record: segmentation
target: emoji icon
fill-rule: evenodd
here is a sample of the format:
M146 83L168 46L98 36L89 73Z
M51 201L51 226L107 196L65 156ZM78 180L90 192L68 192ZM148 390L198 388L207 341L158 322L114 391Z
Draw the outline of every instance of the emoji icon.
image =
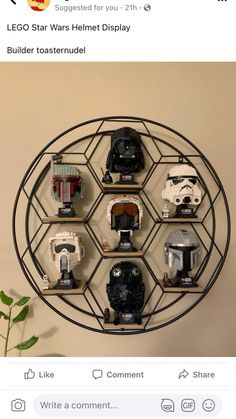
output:
M203 401L202 405L203 409L207 412L210 412L214 410L215 408L215 404L214 400L210 399L207 399Z

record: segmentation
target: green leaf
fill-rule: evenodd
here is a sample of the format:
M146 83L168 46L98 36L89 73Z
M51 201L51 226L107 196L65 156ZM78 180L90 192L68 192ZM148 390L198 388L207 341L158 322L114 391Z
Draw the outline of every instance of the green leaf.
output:
M5 312L0 311L0 319L2 317L6 320L10 318L4 313Z
M13 323L16 323L21 322L25 320L29 312L29 307L27 304L14 319L13 317Z
M33 346L37 341L38 341L39 337L33 336L31 338L19 344L14 347L15 348L19 350L26 350Z
M9 306L13 303L13 299L12 298L7 296L4 292L5 291L1 291L0 294L0 299L2 303L8 306Z
M26 304L30 299L32 297L27 297L25 296L21 298L20 299L19 301L14 304L17 306L22 306Z

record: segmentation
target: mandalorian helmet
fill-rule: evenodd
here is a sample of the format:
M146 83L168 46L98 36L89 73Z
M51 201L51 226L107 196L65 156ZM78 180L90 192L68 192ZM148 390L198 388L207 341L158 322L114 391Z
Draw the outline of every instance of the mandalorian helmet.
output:
M195 286L193 279L189 277L188 272L192 270L197 267L200 263L200 245L195 234L191 232L184 230L178 230L173 232L168 236L167 240L164 245L164 251L165 261L168 266L177 270L176 277L171 280L172 284L177 284L183 286Z
M73 288L74 286L72 270L79 264L85 253L84 247L81 243L80 239L75 233L66 231L62 233L58 233L53 237L49 238L49 250L50 260L54 262L58 271L62 278L58 281L57 288Z
M162 199L171 202L177 206L183 204L187 204L196 205L200 204L201 200L201 191L198 185L198 176L196 170L191 166L187 164L179 164L170 170L168 174L165 187L162 193Z
M110 280L106 287L108 297L111 307L115 310L114 324L125 323L136 323L141 324L141 316L140 312L144 304L145 290L145 286L142 280L142 273L140 269L136 264L129 262L122 262L114 265L110 271Z

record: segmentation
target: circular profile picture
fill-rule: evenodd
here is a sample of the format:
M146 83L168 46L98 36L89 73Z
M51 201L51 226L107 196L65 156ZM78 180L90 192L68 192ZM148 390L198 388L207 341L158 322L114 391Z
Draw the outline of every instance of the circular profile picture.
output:
M50 2L50 0L27 0L28 2L28 4L32 10L37 11L43 11L49 6Z

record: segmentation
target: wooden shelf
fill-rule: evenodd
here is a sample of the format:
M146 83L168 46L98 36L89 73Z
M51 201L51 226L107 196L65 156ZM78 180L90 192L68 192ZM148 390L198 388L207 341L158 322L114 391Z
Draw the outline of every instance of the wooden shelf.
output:
M200 285L199 285L196 287L164 287L163 284L162 285L164 289L164 292L169 293L181 293L183 292L191 294L192 293L196 294L197 293L203 293L204 290L202 286Z
M43 218L43 223L78 223L83 223L83 218L77 216L71 217L67 217L49 216L51 217L47 217Z
M83 293L84 289L84 285L78 288L74 289L46 289L41 291L42 295L80 295Z
M128 324L124 323L116 325L113 325L115 324L111 322L107 323L104 322L103 326L105 330L139 330L144 329L144 325L142 323L141 325L135 324Z
M103 191L106 192L130 192L132 191L137 192L143 189L143 185L141 184L104 184L103 187Z
M125 257L129 258L132 257L141 257L143 256L143 252L142 251L126 252L122 252L111 251L107 252L103 252L103 257L105 258L109 258L118 257L116 258Z
M156 220L156 222L171 223L201 223L202 221L202 219L196 217L194 218L189 217L183 218L177 217L173 218L169 217L171 218L163 218L160 220Z

